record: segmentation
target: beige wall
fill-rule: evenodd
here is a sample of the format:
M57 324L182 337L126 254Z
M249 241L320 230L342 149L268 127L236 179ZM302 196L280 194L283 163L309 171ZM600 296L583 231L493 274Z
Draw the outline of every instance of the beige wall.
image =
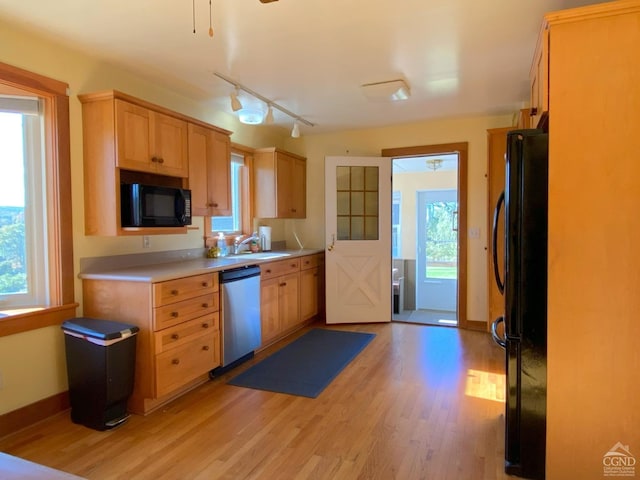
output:
M511 125L511 116L463 118L326 134L307 135L298 139L289 138L287 129L242 126L230 115L208 109L205 102L186 89L182 95L73 50L62 47L39 37L37 33L19 30L0 19L0 61L66 82L70 85L71 150L75 271L79 272L79 258L201 247L202 243L202 219L196 219L194 225L201 228L183 236L154 236L151 240L151 248L143 250L141 238L88 237L84 235L83 207L81 105L76 94L108 89L116 89L233 131L232 141L251 147L278 146L307 157L307 218L303 220L274 220L259 222L273 226L274 241L286 239L288 248L297 246L295 232L305 247L324 248L324 155L379 155L382 148L469 141L469 192L468 219L469 227L478 227L482 233L480 239L469 241L468 273L469 277L468 302L469 319L486 321L486 263L484 253L486 241L486 188L485 181L486 151L486 129ZM57 326L0 338L0 373L3 379L3 387L0 391L0 415L66 390L63 335ZM81 282L76 280L76 300L81 302Z
M448 171L400 173L393 174L393 191L401 192L401 234L399 254L399 258L408 259L416 259L417 225L417 197L416 192L430 190L442 190L446 189L453 190L457 189L457 170L446 170Z

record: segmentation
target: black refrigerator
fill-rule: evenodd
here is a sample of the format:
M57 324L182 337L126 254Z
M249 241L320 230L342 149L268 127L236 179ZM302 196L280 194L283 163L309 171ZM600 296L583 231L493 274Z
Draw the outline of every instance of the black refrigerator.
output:
M499 199L494 213L493 230L493 262L496 281L505 301L505 315L494 320L491 328L493 339L505 350L506 359L505 473L531 479L545 479L546 411L547 281L548 183L548 135L541 130L528 129L508 131L507 140L505 189ZM504 221L504 258L497 257L498 223ZM500 337L499 326L502 322L504 335ZM500 211L504 205L504 216Z

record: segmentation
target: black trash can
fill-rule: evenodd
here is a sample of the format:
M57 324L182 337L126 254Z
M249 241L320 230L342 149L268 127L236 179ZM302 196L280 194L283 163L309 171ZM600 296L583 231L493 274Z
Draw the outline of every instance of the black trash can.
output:
M79 317L63 322L62 327L65 334L65 345L72 421L97 430L106 430L121 424L128 418L127 401L133 390L135 366L136 338L139 328L136 326L108 320Z

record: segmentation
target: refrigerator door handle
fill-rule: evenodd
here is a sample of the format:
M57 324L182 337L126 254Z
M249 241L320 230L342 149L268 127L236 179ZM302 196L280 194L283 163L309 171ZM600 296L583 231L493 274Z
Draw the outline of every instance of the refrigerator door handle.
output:
M506 341L500 337L497 331L498 327L499 324L504 322L504 316L501 316L492 322L491 329L491 334L493 339L498 345L504 349L506 349Z
M500 195L494 211L493 223L492 242L492 248L494 272L497 286L501 294L504 294L505 285L500 276L498 261L497 243L498 241L498 223L500 212L502 206L505 202L505 192L503 191Z

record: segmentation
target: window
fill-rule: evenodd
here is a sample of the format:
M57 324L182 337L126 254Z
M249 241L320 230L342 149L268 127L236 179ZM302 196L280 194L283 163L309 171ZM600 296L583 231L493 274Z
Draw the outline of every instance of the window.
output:
M0 160L4 172L0 181L0 302L0 337L57 324L75 315L72 226L71 215L71 185L68 84L5 64L0 63Z
M245 162L244 156L232 152L231 157L231 208L232 212L230 216L213 216L211 219L211 234L215 235L219 232L228 233L241 233L243 229L244 193Z
M395 190L392 194L392 258L400 258L400 246L399 244L401 236L401 221L400 223L401 217L400 213L401 211L401 192Z
M48 292L47 255L44 233L46 229L46 209L44 200L46 196L45 167L43 160L42 105L37 98L25 98L0 95L0 163L4 172L0 179L0 308L23 307L49 304Z

